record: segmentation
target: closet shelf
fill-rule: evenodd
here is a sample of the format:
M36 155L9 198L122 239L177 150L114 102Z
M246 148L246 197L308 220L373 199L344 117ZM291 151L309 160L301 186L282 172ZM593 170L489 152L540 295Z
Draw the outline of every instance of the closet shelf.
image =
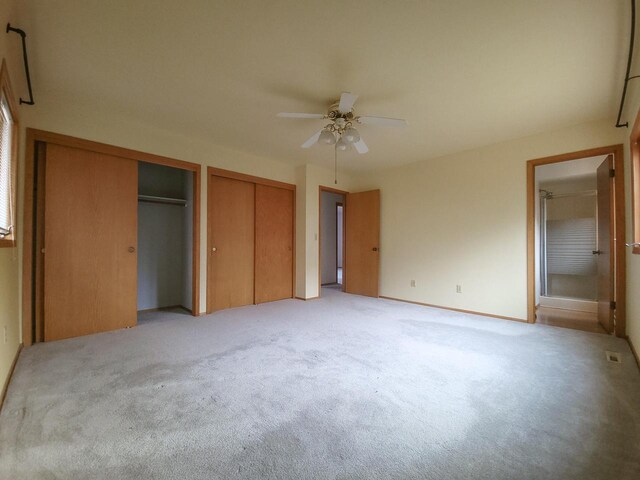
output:
M187 200L183 199L166 197L146 195L138 195L138 202L153 203L185 206L185 208L187 204Z

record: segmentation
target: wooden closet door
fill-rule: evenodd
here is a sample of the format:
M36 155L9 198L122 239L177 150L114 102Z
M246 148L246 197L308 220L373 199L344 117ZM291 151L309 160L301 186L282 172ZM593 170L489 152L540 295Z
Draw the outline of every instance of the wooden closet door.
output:
M256 190L256 258L255 301L261 303L293 297L293 232L294 196L292 190L257 184Z
M46 150L44 241L44 341L73 337L132 326L137 323L137 180L138 166L136 161L48 143Z
M208 185L208 250L209 254L207 292L207 311L210 312L254 303L254 258L255 184L248 182L210 175Z
M379 246L380 224L380 190L370 191L350 194L346 195L346 204L344 212L345 218L345 251L344 255L345 271L345 291L349 293L375 297L379 296Z

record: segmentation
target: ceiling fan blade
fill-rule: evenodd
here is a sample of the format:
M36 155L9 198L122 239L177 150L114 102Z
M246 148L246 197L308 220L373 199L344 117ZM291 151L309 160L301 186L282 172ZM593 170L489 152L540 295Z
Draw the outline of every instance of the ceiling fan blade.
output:
M349 92L343 92L340 99L338 108L341 113L346 113L350 112L353 108L354 104L358 97L358 96L353 94Z
M297 113L281 112L276 115L277 117L286 118L296 118L317 119L321 119L326 117L326 115L324 114L302 113Z
M300 146L303 148L309 148L315 144L317 143L321 133L322 133L323 129L322 129L317 132L305 142Z
M407 126L406 120L402 119L391 118L372 116L362 116L357 118L357 122L363 124L376 125L380 126L403 127Z
M368 152L369 151L368 147L362 138L357 142L353 143L353 145L359 154L364 154Z

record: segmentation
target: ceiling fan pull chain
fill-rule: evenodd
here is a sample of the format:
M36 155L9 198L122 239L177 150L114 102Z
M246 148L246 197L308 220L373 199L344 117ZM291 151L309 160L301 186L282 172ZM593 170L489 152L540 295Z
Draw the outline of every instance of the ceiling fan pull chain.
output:
M338 185L337 184L337 147L335 147L334 150L334 184Z

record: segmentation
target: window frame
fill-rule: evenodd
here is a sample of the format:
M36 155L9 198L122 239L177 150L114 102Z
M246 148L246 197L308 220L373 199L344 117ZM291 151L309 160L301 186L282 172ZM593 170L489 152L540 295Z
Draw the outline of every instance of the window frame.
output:
M9 189L12 201L12 220L13 228L11 234L0 239L0 248L11 248L17 246L17 206L18 162L19 128L18 108L15 99L11 85L6 61L3 57L0 69L0 97L4 97L8 106L12 124L11 139L11 150L9 154L11 163L11 181Z

